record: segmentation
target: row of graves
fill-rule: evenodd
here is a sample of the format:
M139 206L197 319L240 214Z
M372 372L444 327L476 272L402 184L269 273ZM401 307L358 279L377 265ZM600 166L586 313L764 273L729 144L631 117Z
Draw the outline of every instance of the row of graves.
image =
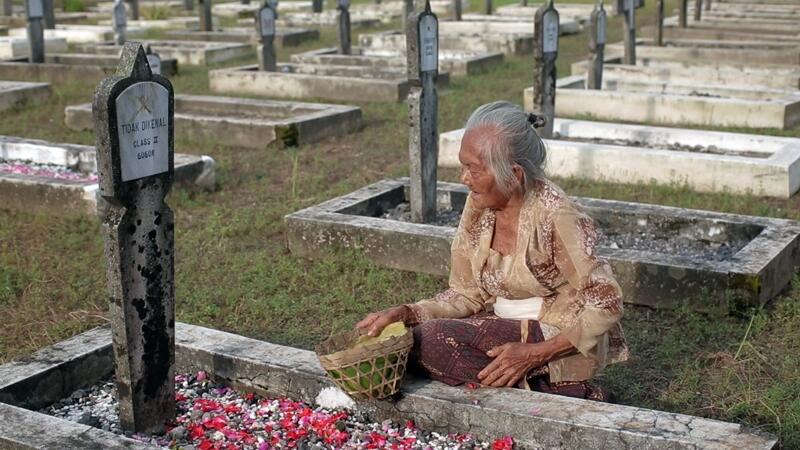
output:
M745 193L786 198L800 188L800 139L655 126L678 123L691 125L790 128L800 119L791 99L800 94L800 61L785 58L798 48L775 43L793 41L772 22L797 22L799 10L790 3L682 2L676 22L662 11L650 37L636 36L637 0L615 0L610 13L624 15L624 43L606 45L606 10L601 0L594 5L525 4L493 8L491 0L484 1L482 14L462 14L465 2L382 2L368 7L338 0L336 12L323 11L321 2L194 4L190 1L169 3L177 12L199 10L199 26L170 26L169 41L129 42L147 22L139 21L135 2L96 5L97 14L112 15L112 26L96 25L111 33L96 42L67 42L94 58L113 60L92 76L101 81L92 103L66 107L65 123L74 130L95 129L95 147L0 136L0 163L29 169L0 172L4 209L79 210L100 216L104 237L111 327L94 329L0 368L0 448L151 448L192 439L234 443L234 448L269 448L287 445L279 426L287 420L297 425L299 409L322 421L323 447L356 445L345 432L352 423L347 413L296 406L289 418L273 403L257 403L249 393L237 401L239 431L228 421L233 413L208 402L197 418L185 410L187 386L209 377L222 384L220 397L239 391L312 403L332 385L313 353L174 321L174 215L163 199L176 185L215 187L213 158L174 153L175 130L208 137L223 133L236 146L256 149L276 140L290 146L361 129L361 109L349 105L297 102L303 100L407 102L410 170L408 178L384 180L285 217L287 240L294 255L312 257L343 247L358 249L380 266L446 276L452 238L468 192L465 186L437 181L437 168L456 166L462 130L437 129L438 90L447 88L449 76L469 76L502 61L504 55L531 54L534 85L524 92L526 109L547 115L547 125L540 131L549 149L549 175L619 182L684 183L696 191ZM763 304L777 295L793 277L800 258L800 222L591 198L575 199L603 229L599 252L610 261L629 303L661 307L710 291L712 300L732 292L749 305ZM419 427L442 434L468 433L486 443L500 436L513 436L516 448L771 449L778 439L736 424L679 414L510 389L465 390L413 377L404 382L402 398L358 403L358 414L386 432L388 421L415 422L400 433L407 437ZM50 84L90 75L67 68L92 66L57 61L55 46L70 39L45 30L46 0L26 0L27 53L1 65L0 106L48 100ZM175 94L169 80L182 64L217 64L220 59L178 56L194 46L239 45L257 53L259 65L213 68L209 73L210 91L237 97ZM114 377L116 415L113 424L55 417L44 413L78 390L92 389ZM289 63L277 61L275 47L288 45L296 27L330 25L337 27L339 47L292 55ZM588 29L590 60L573 65L571 76L556 79L559 36ZM372 21L387 23L400 17L403 30L362 34L353 46L350 28ZM213 14L236 20L244 16L242 27L214 28ZM758 38L763 21L776 38ZM162 439L130 438L131 433L158 434ZM243 426L261 427L247 437L239 433ZM575 115L595 117L604 121L568 119ZM198 373L191 380L176 373ZM277 99L244 98L246 94Z

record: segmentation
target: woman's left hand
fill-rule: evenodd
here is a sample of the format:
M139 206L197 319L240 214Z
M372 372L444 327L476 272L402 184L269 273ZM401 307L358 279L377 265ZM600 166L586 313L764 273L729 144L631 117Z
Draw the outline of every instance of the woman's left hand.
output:
M483 385L497 387L512 387L532 369L540 367L549 361L551 353L547 346L539 343L509 343L495 347L486 353L495 359L477 375Z

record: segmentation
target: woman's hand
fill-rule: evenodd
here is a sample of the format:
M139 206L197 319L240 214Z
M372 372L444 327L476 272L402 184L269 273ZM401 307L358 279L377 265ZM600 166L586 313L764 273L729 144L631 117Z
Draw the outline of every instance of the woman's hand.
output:
M366 317L356 324L356 328L363 329L368 329L367 334L370 336L378 336L385 327L390 324L396 322L401 321L405 324L408 320L410 311L408 307L402 305L383 310L383 311L368 314Z
M494 348L487 352L488 356L496 358L477 375L483 385L497 387L512 387L532 369L540 367L548 362L552 356L550 346L542 343L508 343Z

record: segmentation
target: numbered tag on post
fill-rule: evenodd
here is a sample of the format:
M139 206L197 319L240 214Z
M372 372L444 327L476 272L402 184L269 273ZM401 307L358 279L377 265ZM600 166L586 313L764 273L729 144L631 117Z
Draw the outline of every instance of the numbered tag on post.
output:
M275 11L269 7L263 7L259 12L259 24L260 32L261 36L266 37L270 37L275 35Z
M43 0L27 0L27 13L29 19L37 19L43 17Z
M163 86L155 82L145 81L133 84L125 89L116 99L116 115L122 179L123 182L167 172L169 167L169 91Z
M420 52L420 71L422 72L438 70L438 23L436 18L431 15L425 15L420 19L419 26Z
M606 41L606 15L605 10L599 10L597 18L596 43L599 45L604 45Z
M543 53L553 53L557 52L558 48L559 24L559 19L558 14L555 10L551 9L544 13L542 23L543 21Z

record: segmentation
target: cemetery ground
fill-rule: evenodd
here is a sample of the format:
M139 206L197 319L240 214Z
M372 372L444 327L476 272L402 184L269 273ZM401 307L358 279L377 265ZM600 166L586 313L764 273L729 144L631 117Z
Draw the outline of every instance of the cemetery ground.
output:
M285 247L283 216L385 178L408 176L407 111L404 103L362 102L364 130L296 148L279 148L275 143L258 150L226 146L224 134L213 140L198 141L177 128L175 152L215 155L219 188L212 193L173 190L168 201L175 213L177 320L307 349L332 333L348 329L367 312L433 295L445 286L446 280L425 275L382 269L371 265L356 252L345 252L313 262L295 257ZM783 294L760 309L719 305L725 313L696 309L697 299L685 298L684 306L670 311L627 306L623 323L634 359L627 363L610 367L599 380L616 394L620 403L737 422L779 434L783 448L800 448L800 275ZM100 224L93 216L57 217L0 210L0 364L107 322L107 297ZM800 220L800 194L786 200L722 194L699 194L681 186L625 185L559 179L555 181L572 195L631 201ZM532 84L532 56L506 56L504 64L482 75L452 78L448 89L439 90L439 132L459 128L475 106L501 98L521 104L523 90ZM65 106L91 101L94 83L54 84L51 102L0 113L0 134L91 145L95 144L92 131L70 131L63 123ZM208 94L207 68L183 66L172 80L176 94ZM570 64L588 55L586 33L562 37L558 65L559 76L568 75ZM279 61L287 61L290 54L336 44L334 29L322 29L322 40L278 51ZM655 1L637 12L639 27L653 24ZM621 40L621 17L609 19L609 43ZM800 128L787 131L728 129L732 131L800 137ZM440 180L457 182L458 172L440 169ZM677 0L666 1L667 12L676 7ZM358 30L354 33L400 27L395 26ZM482 5L473 0L471 8L476 13ZM229 61L226 66L256 61Z

